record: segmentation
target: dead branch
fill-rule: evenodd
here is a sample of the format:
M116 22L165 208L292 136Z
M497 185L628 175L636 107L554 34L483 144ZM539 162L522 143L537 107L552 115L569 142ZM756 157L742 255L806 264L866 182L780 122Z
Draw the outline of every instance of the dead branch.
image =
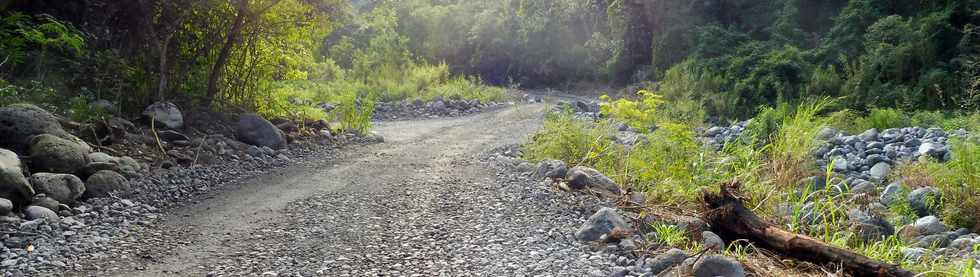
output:
M703 193L703 202L705 209L704 220L711 225L711 230L728 242L744 239L759 247L771 250L783 255L803 261L826 265L839 265L848 273L854 276L915 276L913 272L905 270L895 265L882 263L848 250L836 247L804 235L796 234L782 229L762 219L750 210L744 207L742 199L738 195L738 182L722 186L719 193Z

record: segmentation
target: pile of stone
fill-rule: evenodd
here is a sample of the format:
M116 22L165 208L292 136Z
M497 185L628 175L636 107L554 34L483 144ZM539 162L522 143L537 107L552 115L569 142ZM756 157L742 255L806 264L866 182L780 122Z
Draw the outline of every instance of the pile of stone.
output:
M881 183L889 174L892 167L904 161L911 161L916 160L920 157L926 157L941 161L949 160L951 156L950 148L948 144L950 134L939 128L929 128L911 127L909 128L895 128L882 131L875 129L868 130L858 135L849 135L832 128L825 128L819 132L816 138L828 142L816 150L814 154L817 160L817 165L823 168L832 167L833 171L848 177L848 183L854 186L866 181ZM958 131L953 135L965 135L965 131Z
M397 120L427 118L452 117L462 116L476 113L492 107L501 105L495 102L483 103L479 100L446 100L438 98L429 102L424 102L420 100L411 101L383 102L376 103L373 116L375 120Z
M740 136L751 121L740 121L742 122L737 122L729 126L715 126L708 128L699 127L694 130L697 136L696 139L704 145L716 150L720 150L728 143L732 143L738 140Z
M107 154L96 152L85 142L64 130L55 116L37 106L26 104L15 104L0 108L0 204L0 214L5 222L19 222L21 217L30 220L46 219L56 221L60 219L60 214L70 213L71 205L84 198L104 197L117 193L127 193L129 189L127 178L123 175L133 176L144 169L143 165L128 157L113 157Z

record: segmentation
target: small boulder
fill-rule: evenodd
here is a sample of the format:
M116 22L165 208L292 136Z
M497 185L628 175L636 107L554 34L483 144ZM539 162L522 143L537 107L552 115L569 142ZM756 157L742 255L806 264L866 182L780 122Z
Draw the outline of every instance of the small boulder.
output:
M910 192L906 199L910 206L916 213L919 216L925 216L936 213L936 204L940 199L940 191L933 187L923 187Z
M857 235L859 239L866 242L880 240L881 238L893 235L895 231L894 227L886 220L882 217L869 214L859 209L851 209L848 213L848 217L849 229Z
M9 150L0 148L0 197L7 199L12 202L15 206L19 207L28 203L35 192L33 188L23 174L23 167L16 153Z
M86 189L83 195L86 198L101 197L109 196L109 193L114 192L120 192L125 193L130 191L131 189L129 182L125 177L113 171L104 170L95 173L86 180L85 185Z
M237 128L237 135L239 140L246 143L257 146L267 146L274 149L281 149L286 147L286 138L282 131L270 122L258 115L253 113L248 113L240 116Z
M876 180L883 180L888 177L891 171L891 167L888 163L884 162L878 162L870 169L869 174Z
M69 174L45 173L35 173L29 178L30 182L37 193L43 193L55 200L61 203L72 203L84 193L85 189L85 185L77 176Z
M583 189L588 188L602 193L606 193L618 196L622 194L622 191L616 183L598 171L594 169L582 166L576 166L569 170L566 176L566 180L570 188L575 189Z
M880 196L880 202L887 206L891 205L893 202L900 199L903 190L904 190L900 183L894 182L885 187Z
M651 273L655 275L660 273L682 263L688 256L684 251L676 248L673 248L651 260L648 260L647 265L649 268Z
M53 198L49 197L42 193L39 193L32 198L31 206L38 206L43 207L49 209L53 211L57 211L61 205L61 203Z
M178 129L182 127L184 122L182 114L178 107L174 103L167 101L160 101L152 104L144 109L142 115L148 119L153 120L167 128L172 129Z
M31 168L33 171L72 174L77 172L89 163L87 156L90 150L87 146L49 134L43 134L33 138L30 147L30 156Z
M605 235L611 235L615 230L619 230L622 232L627 232L631 230L630 224L626 222L624 218L617 213L615 209L609 208L602 208L593 215L589 217L587 221L576 231L575 236L579 241L594 241L598 240Z
M546 178L555 179L564 178L568 170L566 165L563 161L557 160L544 160L539 162L534 176L537 178Z
M867 130L859 135L858 136L860 139L866 142L874 141L878 141L879 133L878 129L873 128L868 130Z
M920 218L913 225L914 230L917 235L924 236L938 234L946 231L947 227L935 216L928 216Z
M920 260L928 254L928 250L923 248L913 247L904 247L900 249L900 251L906 260L916 262Z
M714 277L718 276L731 277L743 277L746 275L743 267L741 263L734 259L729 257L717 255L710 255L705 257L704 257L696 263L693 267L695 277Z
M61 137L68 134L62 128L56 117L47 111L34 105L28 104L14 104L0 108L0 147L7 148L20 153L26 153L30 144L30 138L37 135L44 134L49 134Z
M44 207L38 206L32 206L27 207L24 211L25 217L29 220L44 219L50 222L56 222L61 220L57 213L50 209Z
M727 247L721 237L714 233L710 231L705 231L701 233L702 239L702 246L706 249L710 249L716 251L723 251Z
M0 216L8 215L12 210L13 212L13 203L9 200L4 198L0 198Z

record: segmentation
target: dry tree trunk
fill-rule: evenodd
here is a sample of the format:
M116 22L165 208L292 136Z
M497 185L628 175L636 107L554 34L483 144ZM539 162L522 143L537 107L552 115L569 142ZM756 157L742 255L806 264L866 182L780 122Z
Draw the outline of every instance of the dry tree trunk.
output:
M720 193L704 193L703 200L706 210L704 219L711 226L711 230L727 241L733 241L741 239L748 240L756 246L771 250L786 256L801 260L818 264L830 264L839 265L848 273L854 276L914 276L913 272L905 270L897 266L879 262L849 250L838 248L807 236L793 233L782 229L760 218L750 210L744 207L741 199L737 196L738 182L727 185L722 184Z

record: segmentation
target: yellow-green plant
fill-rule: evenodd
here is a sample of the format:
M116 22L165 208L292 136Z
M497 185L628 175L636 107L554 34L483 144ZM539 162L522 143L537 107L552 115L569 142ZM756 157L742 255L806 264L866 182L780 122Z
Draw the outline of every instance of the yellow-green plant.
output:
M611 101L609 96L605 95L600 97L600 108L603 115L620 120L639 130L646 130L655 124L655 117L658 107L664 102L661 96L647 90L640 90L637 94L639 99L635 101L623 98Z

